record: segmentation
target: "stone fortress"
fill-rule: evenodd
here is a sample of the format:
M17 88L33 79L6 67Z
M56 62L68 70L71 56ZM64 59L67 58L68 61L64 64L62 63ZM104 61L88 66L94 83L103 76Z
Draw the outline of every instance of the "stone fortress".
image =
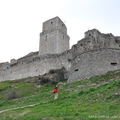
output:
M77 44L73 45L71 49L69 49L69 37L67 34L67 29L65 25L58 16L43 23L43 28L41 33L40 34L40 44L39 51L37 52L32 52L27 55L16 60L12 59L10 63L8 62L0 63L0 81L11 80L19 79L24 78L42 75L49 72L52 69L60 69L64 67L66 70L65 74L65 78L68 79L68 82L71 82L89 77L96 75L104 74L105 73L112 70L120 69L120 37L113 36L110 32L110 34L104 34L95 29L89 30L85 33L85 37L79 41L78 40Z

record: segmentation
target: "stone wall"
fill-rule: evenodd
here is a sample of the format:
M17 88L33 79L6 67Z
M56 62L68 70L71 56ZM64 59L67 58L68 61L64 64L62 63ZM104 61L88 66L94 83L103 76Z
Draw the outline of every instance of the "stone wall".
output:
M28 55L21 58L17 60L11 60L11 63L6 62L4 63L0 63L0 81L8 80L12 80L24 78L34 76L42 75L49 72L49 70L54 69L59 69L63 67L67 69L66 70L65 77L68 78L68 82L71 82L89 77L96 75L104 74L105 73L112 70L120 69L120 37L116 37L111 34L104 34L95 29L91 30L90 30L85 33L85 37L82 40L78 41L76 45L73 45L71 49L59 54L54 54L38 55L38 52L28 54Z
M20 59L16 60L15 64L11 63L4 63L0 64L0 81L8 80L12 80L24 78L34 76L42 75L49 72L49 70L54 69L59 69L63 67L65 67L67 71L68 71L70 67L70 63L68 59L67 59L70 53L68 52L70 51L65 51L64 53L60 54L52 54L40 56L36 55L38 56L30 56L24 57Z
M69 77L68 82L70 82L86 78L86 77L90 77L94 75L98 75L103 74L109 71L117 69L120 69L120 37L115 37L111 34L104 34L99 32L98 30L94 29L93 30L87 31L85 34L85 38L81 39L83 40L78 41L78 43L72 47L72 54L71 67L69 73Z
M72 82L78 80L83 79L87 77L90 77L96 75L100 75L112 70L119 69L120 69L120 50L118 49L98 49L100 50L90 51L83 54L80 54L75 57L74 58L72 61L71 70L69 72L69 78L68 82Z

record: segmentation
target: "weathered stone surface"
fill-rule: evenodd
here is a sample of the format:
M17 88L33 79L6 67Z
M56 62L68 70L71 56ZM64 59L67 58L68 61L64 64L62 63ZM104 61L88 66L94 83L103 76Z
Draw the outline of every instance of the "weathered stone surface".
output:
M43 24L43 28L41 33L40 34L40 40L39 55L50 54L62 53L63 52L69 49L69 36L67 34L67 30L66 26L61 20L59 17L54 17L56 18L53 18L44 22Z
M111 33L109 34L104 34L95 29L85 32L85 37L76 44L72 46L73 47L69 50L68 51L69 47L68 39L69 38L64 38L65 42L61 42L63 39L59 36L62 35L63 37L63 34L67 37L67 29L65 25L58 17L51 19L43 23L43 32L41 33L41 37L45 37L46 33L47 35L47 40L49 40L49 43L47 43L47 48L43 47L40 44L40 51L38 52L33 52L17 60L12 60L11 63L6 62L4 63L0 63L0 81L11 80L19 79L24 78L42 75L49 72L49 70L54 69L59 69L63 67L66 69L65 76L65 78L68 78L68 82L70 82L85 78L90 76L103 74L109 71L113 70L120 69L120 37L112 35ZM41 41L44 41L46 39L41 38ZM54 29L50 28L52 24ZM51 37L52 34L54 34L54 37ZM54 33L57 32L58 34ZM45 50L48 49L47 51Z

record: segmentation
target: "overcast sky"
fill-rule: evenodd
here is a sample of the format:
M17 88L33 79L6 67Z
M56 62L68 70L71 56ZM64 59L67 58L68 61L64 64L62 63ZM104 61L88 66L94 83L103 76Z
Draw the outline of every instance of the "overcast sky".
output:
M70 46L77 43L77 41L83 38L86 31L95 28L99 30L100 32L105 33L111 33L116 36L120 36L120 0L0 0L0 62L4 62L9 61L14 58L15 59L17 59L31 52L34 52L39 50L39 35L41 31L42 33L42 23L47 20L57 16L61 18L61 19L66 25L68 30L68 34L70 37Z

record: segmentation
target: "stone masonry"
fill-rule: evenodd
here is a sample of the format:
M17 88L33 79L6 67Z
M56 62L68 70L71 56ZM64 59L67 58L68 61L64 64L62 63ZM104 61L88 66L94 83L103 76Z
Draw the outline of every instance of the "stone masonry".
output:
M0 63L0 81L11 80L12 80L35 76L42 75L49 72L49 70L54 69L59 69L63 67L67 69L66 70L65 76L68 80L68 82L71 82L89 77L96 75L104 74L105 73L112 70L120 69L120 37L112 35L111 33L109 34L104 34L100 32L96 29L88 30L90 31L85 32L85 37L79 41L78 40L77 44L73 45L71 49L69 49L69 37L67 34L67 29L65 25L58 17L55 17L43 23L43 29L41 34L40 35L40 47L38 52L33 52L23 57L16 60L12 59L10 63L8 62Z
M67 50L69 50L69 36L67 34L67 29L65 25L61 20L59 17L54 17L56 18L53 18L43 23L43 28L41 33L40 34L40 40L39 55L50 54L62 53L63 52Z

